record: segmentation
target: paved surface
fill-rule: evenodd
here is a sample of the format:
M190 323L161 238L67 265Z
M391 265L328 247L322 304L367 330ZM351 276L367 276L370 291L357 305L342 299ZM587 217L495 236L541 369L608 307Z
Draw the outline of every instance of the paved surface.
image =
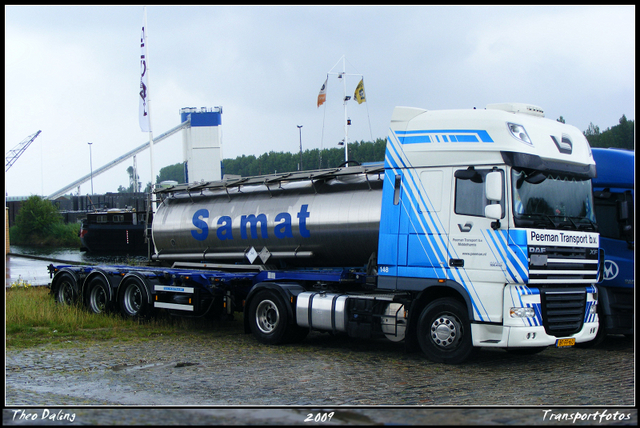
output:
M3 413L3 424L68 423L73 414L74 424L105 424L152 425L156 424L303 425L310 414L312 420L305 424L388 424L425 425L549 424L552 418L591 418L567 423L572 425L613 423L614 413L618 412L616 424L638 424L635 408L634 343L622 336L610 336L601 346L590 349L550 349L533 356L518 356L499 350L484 350L469 363L455 367L429 362L418 353L404 354L402 345L383 340L358 340L314 332L298 345L267 346L257 343L251 335L243 335L240 321L225 322L210 335L195 335L187 339L156 337L136 342L109 342L66 349L44 348L6 351L6 407ZM22 412L32 412L36 420L27 420Z

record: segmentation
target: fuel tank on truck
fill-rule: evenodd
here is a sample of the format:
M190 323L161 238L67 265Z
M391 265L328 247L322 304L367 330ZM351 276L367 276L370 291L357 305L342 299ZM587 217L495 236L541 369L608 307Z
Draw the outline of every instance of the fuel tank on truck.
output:
M156 251L153 259L173 261L212 261L224 263L251 263L281 266L325 267L332 266L350 267L366 265L372 255L377 252L384 170L381 165L374 167L362 166L233 179L201 184L181 185L156 191L164 200L158 207L152 226L153 240Z

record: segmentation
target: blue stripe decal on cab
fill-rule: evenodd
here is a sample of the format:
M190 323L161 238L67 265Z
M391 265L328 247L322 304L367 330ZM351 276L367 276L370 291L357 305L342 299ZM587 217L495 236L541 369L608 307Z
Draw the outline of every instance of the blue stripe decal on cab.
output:
M417 131L396 131L395 133L401 144L411 144L439 142L441 138L444 142L479 142L490 143L494 142L486 130L419 130Z
M422 135L424 136L400 136L398 137L401 144L412 144L425 143L429 143L431 142L431 138L426 135Z

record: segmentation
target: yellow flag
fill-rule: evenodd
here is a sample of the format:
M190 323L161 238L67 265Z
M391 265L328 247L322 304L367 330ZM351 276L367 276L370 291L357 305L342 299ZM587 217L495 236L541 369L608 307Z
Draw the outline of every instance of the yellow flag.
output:
M354 95L355 100L360 104L364 102L366 102L364 86L363 82L363 78L361 80L357 86Z
M321 106L326 100L326 89L327 85L328 77L327 78L322 86L318 96L317 103L317 107Z

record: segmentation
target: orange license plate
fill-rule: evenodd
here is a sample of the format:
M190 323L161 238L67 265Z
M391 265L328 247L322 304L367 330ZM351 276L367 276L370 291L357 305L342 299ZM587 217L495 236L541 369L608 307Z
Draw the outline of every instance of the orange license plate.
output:
M568 338L564 339L558 339L556 342L556 347L567 347L574 346L575 344L575 338Z

